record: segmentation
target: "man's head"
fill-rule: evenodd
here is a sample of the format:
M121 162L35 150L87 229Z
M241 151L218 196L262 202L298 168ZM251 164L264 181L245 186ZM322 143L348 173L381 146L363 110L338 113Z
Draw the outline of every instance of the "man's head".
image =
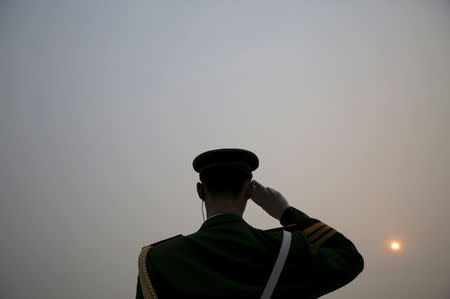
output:
M242 171L231 167L222 166L207 170L201 173L200 177L201 183L197 182L197 190L199 197L203 200L222 199L235 200L246 199L250 198L251 187L250 184L252 178L251 174Z
M200 180L197 184L197 192L200 198L206 202L207 208L213 206L220 207L223 209L234 207L245 208L246 200L251 197L252 188L251 187L252 171L258 167L259 161L256 155L250 151L239 149L227 148L229 149L218 149L205 152L199 155L194 159L193 164L194 170L199 173Z

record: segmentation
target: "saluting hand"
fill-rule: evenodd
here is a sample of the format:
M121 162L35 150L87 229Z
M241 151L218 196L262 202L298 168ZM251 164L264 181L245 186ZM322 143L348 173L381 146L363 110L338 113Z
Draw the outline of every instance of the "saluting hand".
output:
M281 216L285 210L289 207L289 203L286 200L281 193L269 187L265 187L258 182L253 179L252 194L251 199L258 205L264 209L267 213L278 220L280 220Z

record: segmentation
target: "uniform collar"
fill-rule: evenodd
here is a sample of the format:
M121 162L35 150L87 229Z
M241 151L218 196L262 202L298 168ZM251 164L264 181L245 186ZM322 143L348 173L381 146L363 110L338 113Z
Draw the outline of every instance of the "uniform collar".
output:
M235 214L229 213L225 213L223 214L216 215L214 216L209 218L201 225L200 230L214 226L230 223L237 222L246 223L241 216Z

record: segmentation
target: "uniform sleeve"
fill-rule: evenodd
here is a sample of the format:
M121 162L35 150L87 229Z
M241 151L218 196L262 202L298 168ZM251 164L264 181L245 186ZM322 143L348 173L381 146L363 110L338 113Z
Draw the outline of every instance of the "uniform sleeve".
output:
M289 207L281 216L280 221L283 226L294 227L293 231L294 239L301 243L301 254L306 256L308 262L310 290L314 296L320 296L333 291L347 284L359 275L362 271L364 267L364 262L363 258L350 240L330 226L316 219L311 218L304 213L293 207Z

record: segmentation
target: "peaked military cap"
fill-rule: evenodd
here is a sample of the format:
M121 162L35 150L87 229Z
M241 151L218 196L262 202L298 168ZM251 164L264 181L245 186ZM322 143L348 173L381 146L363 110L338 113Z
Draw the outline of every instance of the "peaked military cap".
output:
M252 177L251 172L258 168L259 164L259 158L252 152L247 150L234 148L223 148L221 149L217 149L204 152L197 156L193 161L193 169L200 174L200 178L202 178L203 174L211 170L219 169L224 170L224 169L242 171L250 177Z

